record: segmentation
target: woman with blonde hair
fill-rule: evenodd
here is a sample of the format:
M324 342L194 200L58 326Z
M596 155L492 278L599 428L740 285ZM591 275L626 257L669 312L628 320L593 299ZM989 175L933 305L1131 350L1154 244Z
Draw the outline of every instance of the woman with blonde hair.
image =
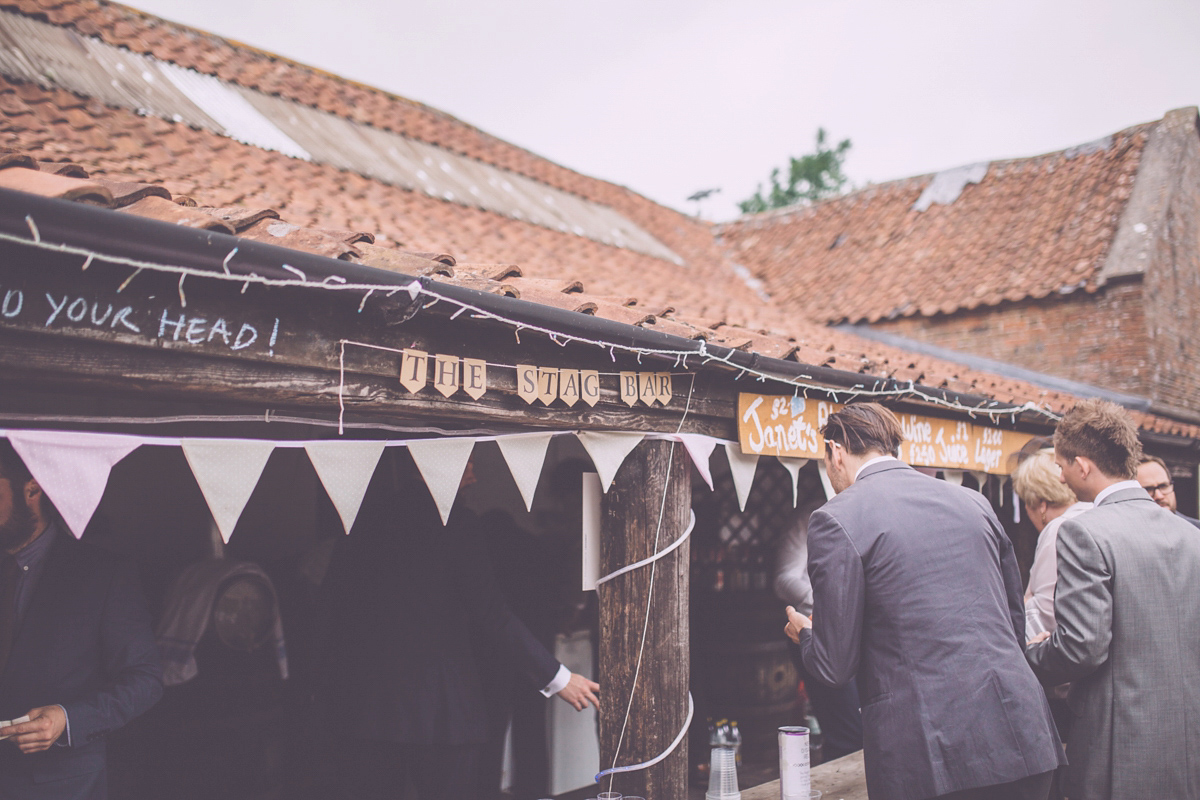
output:
M1079 502L1075 495L1060 479L1059 469L1054 459L1054 449L1046 448L1035 453L1020 464L1014 476L1014 486L1017 494L1025 505L1027 516L1039 533L1025 597L1026 625L1026 638L1031 639L1040 633L1052 631L1055 626L1054 597L1057 574L1056 543L1058 529L1063 520L1076 516L1093 507L1091 503Z

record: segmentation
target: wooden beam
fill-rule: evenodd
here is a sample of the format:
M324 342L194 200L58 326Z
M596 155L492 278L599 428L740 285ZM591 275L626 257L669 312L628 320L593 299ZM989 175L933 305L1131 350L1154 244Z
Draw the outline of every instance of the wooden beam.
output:
M675 740L686 718L689 686L689 629L688 625L689 543L684 544L655 563L618 577L599 587L600 619L599 678L601 684L600 747L602 769L612 767L615 753L618 766L640 763L658 756ZM663 441L647 441L639 445L627 458L602 500L601 573L607 574L663 550L685 532L690 516L690 479L687 453L682 446ZM687 794L687 737L668 758L647 770L617 774L611 782L614 791L651 798L685 798ZM610 781L606 777L601 788L608 790Z

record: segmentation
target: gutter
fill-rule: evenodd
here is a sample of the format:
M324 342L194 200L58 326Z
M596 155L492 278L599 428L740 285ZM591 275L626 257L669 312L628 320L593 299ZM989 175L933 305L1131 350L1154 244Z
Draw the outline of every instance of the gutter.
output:
M918 393L986 413L1002 405L987 397L769 357L526 301L325 257L218 232L181 226L85 204L0 188L0 232L27 240L35 238L28 220L33 219L41 243L65 244L101 254L216 273L226 272L225 258L236 247L238 256L227 265L229 273L293 281L295 274L283 268L284 263L301 270L316 284L334 275L350 283L405 287L416 281L436 294L527 325L626 347L721 359L723 366L754 371L782 381L801 380L817 383L831 393L852 393L856 390L895 392L894 399L921 402ZM1047 422L1045 412L1023 409L1002 412L1030 422Z

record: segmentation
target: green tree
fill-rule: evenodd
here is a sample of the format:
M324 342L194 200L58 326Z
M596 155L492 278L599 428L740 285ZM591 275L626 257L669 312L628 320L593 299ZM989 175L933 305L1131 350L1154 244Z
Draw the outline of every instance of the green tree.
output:
M850 138L844 139L831 149L826 144L826 131L819 127L816 137L816 152L799 157L790 158L786 185L780 183L780 168L774 169L770 175L771 189L765 196L761 183L753 196L738 204L743 213L756 213L797 204L810 204L838 194L848 181L842 171L842 164L852 145Z

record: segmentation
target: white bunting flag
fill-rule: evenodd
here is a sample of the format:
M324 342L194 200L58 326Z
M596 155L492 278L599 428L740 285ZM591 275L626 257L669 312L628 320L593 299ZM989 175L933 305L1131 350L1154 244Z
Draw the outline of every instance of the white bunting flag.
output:
M322 441L306 443L305 449L314 468L342 520L345 532L350 533L365 494L385 446L384 441Z
M407 446L438 508L443 524L448 521L464 472L475 443L474 438L455 438L412 440Z
M627 456L644 439L644 434L627 432L579 432L577 437L588 453L600 477L603 490L606 494L617 472Z
M678 434L678 438L685 447L690 456L698 472L711 490L714 486L711 472L710 457L718 441L710 436L699 434Z
M725 442L725 449L738 498L740 510L744 511L748 497L752 487L758 462L759 456L743 454L737 442Z
M75 537L82 536L103 495L111 468L142 442L136 437L106 434L53 431L10 431L7 435L14 448Z
M833 498L836 493L832 485L827 473L824 460L818 460L818 469L819 475L827 500Z
M963 486L964 474L963 470L946 469L942 471L944 479L949 482L959 486Z
M793 491L793 508L797 507L798 501L798 473L800 469L808 463L808 459L777 456L778 460L790 474Z
M530 511L544 462L547 449L553 434L538 434L529 436L502 436L496 440L528 510Z
M988 473L980 471L970 471L970 474L975 478L978 487L978 491L983 492L987 482L988 477Z
M275 447L275 442L255 440L201 439L182 439L181 447L208 505L224 541L228 543L238 520L261 475L266 463Z

